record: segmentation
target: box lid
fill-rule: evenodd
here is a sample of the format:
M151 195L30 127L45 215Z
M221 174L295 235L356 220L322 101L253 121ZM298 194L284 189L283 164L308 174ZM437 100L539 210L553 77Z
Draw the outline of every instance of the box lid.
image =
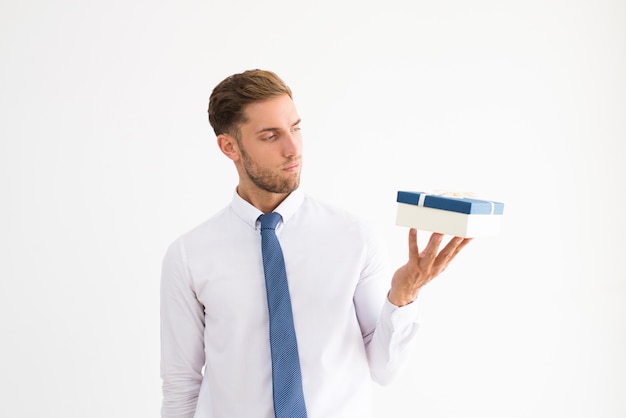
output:
M397 198L397 202L402 203L433 208L467 214L490 214L499 215L503 214L504 203L499 202L463 197L459 197L447 196L439 194L431 194L422 192L398 191Z

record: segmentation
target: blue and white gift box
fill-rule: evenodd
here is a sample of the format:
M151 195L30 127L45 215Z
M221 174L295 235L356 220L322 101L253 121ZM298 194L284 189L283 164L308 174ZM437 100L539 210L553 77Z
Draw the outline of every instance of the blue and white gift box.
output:
M459 196L454 193L435 193L399 191L396 198L398 203L396 225L408 227L455 236L464 237L494 236L500 232L504 203Z

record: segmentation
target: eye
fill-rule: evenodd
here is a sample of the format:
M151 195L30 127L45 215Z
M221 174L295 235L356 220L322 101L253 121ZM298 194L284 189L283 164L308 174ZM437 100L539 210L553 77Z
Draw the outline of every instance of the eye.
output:
M276 139L277 135L274 133L270 133L270 134L264 137L263 136L263 140L267 141L271 141L275 139Z

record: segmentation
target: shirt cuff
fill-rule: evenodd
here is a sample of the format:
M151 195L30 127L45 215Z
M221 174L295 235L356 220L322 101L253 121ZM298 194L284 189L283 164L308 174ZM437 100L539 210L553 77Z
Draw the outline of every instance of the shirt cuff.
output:
M389 318L390 324L393 331L406 329L412 326L418 322L418 304L417 300L401 307L399 307L393 304L386 298L383 308L383 318Z

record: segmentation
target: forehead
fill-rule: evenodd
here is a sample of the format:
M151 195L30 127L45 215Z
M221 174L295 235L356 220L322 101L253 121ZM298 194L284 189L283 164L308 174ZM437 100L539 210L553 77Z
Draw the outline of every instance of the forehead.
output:
M249 125L257 127L261 125L266 128L274 126L279 127L284 124L289 125L297 121L299 117L293 100L287 94L278 97L252 103L246 106L244 109L245 122L242 126Z

